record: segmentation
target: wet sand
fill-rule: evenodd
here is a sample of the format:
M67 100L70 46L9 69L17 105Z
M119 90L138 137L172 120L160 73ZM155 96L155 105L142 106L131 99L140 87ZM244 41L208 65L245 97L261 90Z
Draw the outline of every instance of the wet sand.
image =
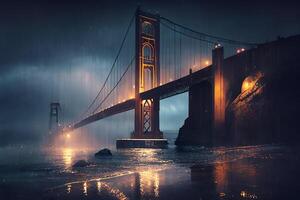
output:
M275 154L264 154L264 156L256 156L235 160L228 162L216 162L208 164L191 164L188 166L175 166L160 170L155 170L151 169L140 171L103 179L95 179L65 184L48 190L44 192L41 198L46 199L70 199L74 200L79 199L120 199L124 200L129 199L171 199L175 200L190 199L268 199L299 199L300 161L297 150L292 150L283 154L279 152Z

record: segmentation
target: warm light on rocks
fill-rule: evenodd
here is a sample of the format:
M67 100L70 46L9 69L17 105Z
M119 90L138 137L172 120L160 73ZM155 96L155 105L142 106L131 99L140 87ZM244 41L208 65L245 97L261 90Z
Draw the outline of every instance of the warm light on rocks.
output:
M241 93L245 93L244 92L252 89L253 87L254 89L255 84L259 78L261 78L263 76L261 72L258 72L253 75L251 75L245 78L242 84L241 91Z

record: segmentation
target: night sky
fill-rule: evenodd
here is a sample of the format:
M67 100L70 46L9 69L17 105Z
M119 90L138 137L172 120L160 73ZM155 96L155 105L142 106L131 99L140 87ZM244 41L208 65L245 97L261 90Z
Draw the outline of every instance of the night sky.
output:
M264 42L274 40L279 36L285 36L300 34L300 6L293 1L285 1L281 3L270 1L261 2L249 1L224 1L220 3L213 1L189 1L185 0L163 1L125 1L121 1L35 1L1 1L0 6L0 127L0 145L15 144L25 141L35 141L42 135L47 133L49 116L49 103L54 100L61 101L64 121L71 120L83 111L96 94L106 76L116 54L129 21L137 6L141 5L144 10L156 13L192 28L198 31L231 39L250 42ZM164 103L161 111L163 116L161 127L167 129L177 129L179 120L182 125L186 112L187 95L182 95Z

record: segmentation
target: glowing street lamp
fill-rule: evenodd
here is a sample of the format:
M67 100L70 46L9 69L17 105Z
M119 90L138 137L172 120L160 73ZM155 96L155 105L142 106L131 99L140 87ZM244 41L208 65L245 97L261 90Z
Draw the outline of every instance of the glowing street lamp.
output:
M209 60L205 60L204 62L207 67L210 63L210 61Z
M241 49L237 49L237 54L238 54L245 51L245 49L243 48L239 48Z
M215 49L218 48L222 47L221 46L221 44L219 43L217 44L215 44Z

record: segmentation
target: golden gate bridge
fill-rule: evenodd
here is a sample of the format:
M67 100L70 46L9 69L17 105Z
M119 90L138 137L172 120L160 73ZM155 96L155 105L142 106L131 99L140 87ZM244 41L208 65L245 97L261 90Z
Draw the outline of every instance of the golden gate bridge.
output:
M228 92L234 79L242 82L246 75L246 69L259 65L255 59L244 61L245 65L235 69L225 66L238 54L242 54L238 57L248 58L257 48L257 44L237 41L202 33L184 26L157 14L153 14L137 9L130 21L116 56L108 74L102 86L95 97L87 107L85 111L74 121L64 128L66 130L73 130L102 119L119 113L134 109L134 131L131 138L136 139L163 139L163 134L159 128L159 100L185 92L190 91L193 86L205 83L207 83L208 90L204 89L203 98L199 100L199 106L204 109L198 114L212 123L209 132L216 132L221 131L225 121L226 103L228 99ZM231 78L226 78L226 70L232 72ZM225 55L228 59L224 59Z

